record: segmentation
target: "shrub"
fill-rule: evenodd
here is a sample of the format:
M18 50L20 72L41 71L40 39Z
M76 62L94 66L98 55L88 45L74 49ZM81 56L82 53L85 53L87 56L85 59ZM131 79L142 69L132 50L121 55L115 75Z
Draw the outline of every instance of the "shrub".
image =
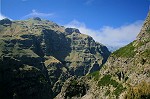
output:
M144 82L142 82L136 86L132 87L129 88L126 95L125 94L125 99L150 99L150 83Z
M79 83L75 80L72 80L71 83L72 86L74 86L78 84Z

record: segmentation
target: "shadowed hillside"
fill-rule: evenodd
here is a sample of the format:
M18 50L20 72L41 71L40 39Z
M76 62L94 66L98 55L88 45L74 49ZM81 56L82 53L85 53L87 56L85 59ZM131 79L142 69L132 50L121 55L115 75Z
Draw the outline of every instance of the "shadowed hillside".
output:
M72 28L66 28L62 26L57 25L57 24L47 20L43 20L37 17L26 20L18 21L12 21L8 19L4 19L0 21L0 78L1 76L0 83L1 87L0 91L0 95L1 99L10 99L14 98L25 99L34 99L32 98L41 99L51 99L57 95L60 91L63 85L64 81L73 76L83 76L87 74L91 73L100 69L101 67L106 61L110 53L107 48L107 47L101 44L94 41L92 37L82 34L78 29Z

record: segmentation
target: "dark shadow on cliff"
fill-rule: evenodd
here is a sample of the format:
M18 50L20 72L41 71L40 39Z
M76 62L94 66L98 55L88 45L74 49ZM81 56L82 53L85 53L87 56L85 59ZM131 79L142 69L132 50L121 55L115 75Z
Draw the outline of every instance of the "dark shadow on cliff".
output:
M24 65L23 65L21 61L16 60L16 59L8 57L2 57L2 58L0 61L0 79L0 99L52 99L53 95L52 91L48 82L42 72L38 69L32 66Z

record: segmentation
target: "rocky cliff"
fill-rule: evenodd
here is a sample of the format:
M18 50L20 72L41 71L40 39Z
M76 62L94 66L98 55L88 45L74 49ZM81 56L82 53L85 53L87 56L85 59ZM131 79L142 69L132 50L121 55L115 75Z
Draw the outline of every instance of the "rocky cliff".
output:
M107 59L110 54L106 46L103 45L94 41L92 37L82 34L78 29L72 28L66 28L48 20L43 20L37 17L26 20L20 21L12 21L8 19L4 19L0 21L0 79L0 99L13 99L11 98L20 99L34 99L32 98L41 99L51 99L55 97L60 91L63 85L64 81L73 76L83 76L87 74L91 73L100 69L102 65L106 62Z
M149 12L147 17L139 34L138 35L136 40L127 45L112 53L105 64L104 65L99 71L91 73L85 77L81 78L83 80L75 80L77 81L77 85L80 85L81 82L88 86L88 88L86 92L82 97L80 94L76 94L71 97L72 99L76 98L81 99L149 99L150 97L150 47L150 12ZM65 96L68 93L65 93L69 90L62 90L60 94L57 97L57 99L62 98L62 99L66 99ZM72 82L70 80L70 84L63 86L69 88ZM76 87L72 87L72 91L74 88ZM84 90L84 89L85 88L81 89Z

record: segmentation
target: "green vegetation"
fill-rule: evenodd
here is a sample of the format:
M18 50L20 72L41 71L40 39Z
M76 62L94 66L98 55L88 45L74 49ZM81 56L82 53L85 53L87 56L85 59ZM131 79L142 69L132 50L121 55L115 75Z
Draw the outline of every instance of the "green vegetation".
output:
M98 81L99 79L99 71L95 71L95 72L89 74L88 77L90 77L94 78L95 81Z
M150 28L145 31L149 33L150 33Z
M101 79L98 83L98 86L108 86L110 83L111 79L111 75L106 75L102 78Z
M149 57L150 59L150 49L145 50L143 53L142 53L144 57Z
M71 83L72 86L74 86L78 84L79 83L75 80L72 80Z
M133 42L127 45L128 46L123 47L116 51L111 54L118 57L125 57L129 58L130 57L134 57L135 53L134 49L136 48L133 46Z
M102 78L101 79L98 83L98 86L107 86L111 85L116 88L113 93L114 94L118 97L124 90L125 89L122 85L115 81L116 80L111 79L111 75L106 75ZM105 94L107 95L111 92L107 92Z
M125 88L120 84L119 83L117 87L114 91L114 93L117 97L118 96L127 88Z
M125 97L125 99L150 99L150 83L145 82L141 82L139 85L132 87L130 87Z
M141 60L141 64L145 64L146 63L150 64L150 60L149 62L150 58L150 49L147 49L140 54L143 58Z
M148 39L146 39L143 41L139 41L137 47L140 47L144 45L149 42L150 42L150 41L149 37Z
M105 96L109 95L110 94L110 90L107 90L105 94Z
M138 43L137 47L143 46L145 43L146 42L141 41L139 42Z
M113 87L117 87L117 86L119 83L112 79L111 80L111 75L106 75L102 78L101 79L98 83L98 86L107 86L112 85Z

